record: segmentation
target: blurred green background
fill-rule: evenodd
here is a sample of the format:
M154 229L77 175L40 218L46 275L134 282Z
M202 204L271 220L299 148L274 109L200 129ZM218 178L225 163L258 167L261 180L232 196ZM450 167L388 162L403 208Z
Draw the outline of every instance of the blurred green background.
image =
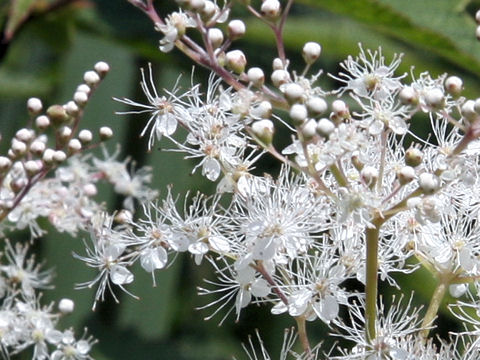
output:
M170 88L181 72L187 87L193 65L176 50L164 55L157 49L160 36L146 17L125 0L0 0L0 27L3 39L0 45L0 133L3 137L0 147L0 154L4 153L13 134L27 122L26 101L30 96L41 97L46 105L68 102L86 70L100 60L108 61L112 70L90 102L82 126L94 130L106 124L115 130L114 141L121 143L123 154L129 154L141 165L154 166L154 187L164 193L167 185L174 182L174 193L185 193L188 188L210 192L214 186L197 175L191 176L192 163L183 160L181 155L157 150L147 153L145 140L137 137L146 122L143 116L126 117L113 114L126 109L123 105L112 100L113 96L145 101L139 87L139 68L152 61L158 88ZM152 288L150 276L141 270L136 272L136 281L128 289L140 297L139 301L120 293L120 305L109 300L91 312L93 291L73 290L73 284L91 279L93 274L71 256L72 251L81 251L81 241L52 231L49 236L38 240L36 249L56 271L56 289L44 293L45 302L69 296L76 301L76 312L62 321L65 326L74 326L79 335L85 326L101 341L95 347L95 359L167 359L204 360L244 358L240 344L257 328L275 357L279 350L284 327L293 326L287 317L271 317L268 312L250 308L243 313L238 324L228 320L222 327L217 327L218 318L207 322L202 320L209 312L193 310L209 301L195 296L195 289L209 273L209 267L195 267L188 257L179 257L172 268L157 274L157 288ZM302 70L301 49L305 41L318 41L324 49L316 67L335 74L339 71L338 62L358 52L358 42L371 49L381 46L388 63L395 53L404 53L404 60L399 72L408 72L414 64L416 75L428 69L434 76L445 72L463 77L465 84L465 96L475 98L480 95L480 43L476 40L474 14L480 6L480 1L450 0L296 0L286 27L285 38L287 54L291 60L293 69ZM234 17L245 17L248 32L243 40L234 43L233 48L243 48L247 54L249 65L270 69L275 52L272 46L273 36L266 26L248 16L241 5L234 6ZM420 290L419 303L426 301L434 286L428 275L420 272L415 279L426 283ZM160 13L164 15L177 8L173 0L159 0L155 2ZM311 329L314 342L327 333L324 327L315 324ZM106 188L101 197L113 207L120 201ZM326 88L336 85L327 77L322 75L321 82ZM196 73L200 81L207 73L199 69ZM160 143L158 148L170 147L168 143ZM401 286L408 287L408 282L400 279ZM446 330L451 325L445 317Z

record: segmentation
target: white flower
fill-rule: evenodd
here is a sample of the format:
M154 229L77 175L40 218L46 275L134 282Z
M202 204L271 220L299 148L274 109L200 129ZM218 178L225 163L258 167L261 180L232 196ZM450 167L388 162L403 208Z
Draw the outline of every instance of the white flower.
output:
M401 56L395 54L392 62L388 65L385 64L385 60L382 54L381 48L373 52L367 49L367 55L360 44L360 54L355 60L350 55L347 60L340 64L342 68L346 70L346 73L341 72L338 77L332 76L333 78L346 84L341 90L342 93L347 90L351 90L358 96L366 98L372 96L375 100L380 100L392 95L402 86L400 80L407 75L405 74L396 78L393 74L400 64L401 60Z
M155 28L164 34L164 38L160 40L160 50L164 52L168 52L172 50L175 44L175 41L182 37L185 33L188 27L195 27L196 23L194 19L189 15L185 13L180 10L179 12L174 12L168 16L165 20L165 24L156 23Z

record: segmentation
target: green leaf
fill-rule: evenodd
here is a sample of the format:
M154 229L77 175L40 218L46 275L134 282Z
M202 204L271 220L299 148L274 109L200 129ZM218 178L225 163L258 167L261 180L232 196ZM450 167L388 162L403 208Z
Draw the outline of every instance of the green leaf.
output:
M480 49L475 39L475 23L465 12L458 9L459 3L449 0L432 0L412 1L390 0L356 0L342 1L320 0L299 0L298 2L309 6L322 8L337 14L349 17L367 25L376 30L393 38L403 41L420 49L437 54L467 71L480 75Z
M11 39L16 31L31 13L35 5L38 0L12 0L9 11L9 18L8 16L5 32L5 37L8 42Z

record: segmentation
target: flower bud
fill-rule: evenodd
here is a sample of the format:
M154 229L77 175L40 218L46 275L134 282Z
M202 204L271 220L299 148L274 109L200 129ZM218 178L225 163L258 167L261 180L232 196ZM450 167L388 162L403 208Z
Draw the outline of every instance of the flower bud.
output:
M114 220L118 223L121 224L128 224L133 220L133 216L131 212L129 210L123 209L116 213Z
M73 312L74 311L74 307L75 305L73 300L65 298L64 298L59 301L58 306L59 311L63 314L69 314Z
M315 120L313 119L309 119L311 120L306 121L302 127L301 132L306 141L312 138L316 135L316 130L317 124Z
M301 99L303 96L305 92L304 88L300 85L296 83L290 83L285 85L282 89L284 93L287 100L291 103L295 102Z
M35 119L35 124L38 129L43 130L47 129L50 124L50 120L47 116L43 115L39 116Z
M360 172L363 168L364 167L364 163L360 160L359 152L358 151L354 151L352 154L351 158L352 164L355 168L356 170Z
M325 100L322 98L314 96L309 98L306 103L307 108L312 115L320 115L324 114L327 110L328 106Z
M53 105L48 108L46 112L48 117L50 120L54 125L54 126L58 126L62 124L67 121L69 117L64 107L60 105Z
M468 289L468 285L463 283L459 283L461 284L453 284L449 285L449 292L452 297L457 298L458 298L465 294Z
M91 88L86 84L79 84L81 85L77 86L76 92L83 92L88 95L90 94L91 90Z
M65 106L65 109L68 115L72 116L76 116L78 114L79 110L79 108L77 104L73 101L69 101Z
M478 114L475 109L475 104L476 102L472 100L467 100L461 107L461 113L465 120L469 122L473 122L478 116Z
M273 138L274 130L274 125L272 121L267 119L264 119L257 121L252 124L252 130L255 135L263 144L267 145L267 146L271 144Z
M248 70L247 75L248 79L254 86L259 87L263 86L265 79L264 73L262 69L258 67L253 67Z
M8 170L9 170L12 165L12 164L11 160L7 157L3 156L0 156L0 173L4 173Z
M53 156L55 152L55 150L48 148L43 152L42 159L47 165L53 163Z
M271 78L272 82L275 87L279 87L281 85L286 83L290 81L290 76L288 72L284 70L276 70L272 72Z
M228 27L228 35L231 40L235 40L240 38L245 34L246 28L244 22L241 20L233 20L229 22Z
M407 166L415 167L421 164L423 158L423 154L420 149L419 149L415 147L410 147L410 148L406 150L405 157L405 162Z
M58 163L64 162L67 158L67 156L64 151L58 150L56 152L55 150L52 156L52 160Z
M245 56L243 52L239 50L233 50L226 53L226 65L229 69L238 74L241 74L244 70L247 63Z
M456 76L449 76L445 81L445 88L448 93L455 97L459 96L461 93L463 89L463 83L462 79Z
M45 150L46 146L45 143L39 140L36 140L32 142L30 146L30 152L35 155L39 156L42 155Z
M72 135L72 130L71 128L67 126L64 126L58 130L57 133L58 138L64 145L65 143L65 142L69 140Z
M399 94L399 98L402 104L407 105L417 105L418 103L418 96L416 92L413 88L409 86L404 86L406 87L403 87Z
M480 98L477 98L474 102L474 110L477 115L480 114Z
M252 109L250 110L250 114L255 118L269 118L272 114L272 104L268 101L262 101L262 102Z
M303 48L302 55L305 62L309 65L313 64L318 58L320 55L321 51L321 47L318 43L314 42L307 42L304 46Z
M430 194L432 193L439 188L439 182L438 178L434 174L428 173L424 173L420 174L418 182L420 187L426 194Z
M208 31L208 37L214 48L217 48L221 46L224 40L223 33L220 29L216 28L210 28Z
M295 125L300 125L304 123L307 118L308 114L307 108L302 104L294 104L290 109L290 110L289 114Z
M88 93L87 93L83 91L76 91L73 96L73 100L78 106L83 107L87 103L88 99Z
M84 144L91 142L93 138L91 131L84 129L85 130L81 130L78 135L79 140Z
M88 183L83 186L83 191L86 196L91 197L97 195L98 192L97 189L96 185L92 183Z
M396 175L398 180L401 185L404 185L412 181L415 177L416 176L414 168L410 166L404 166L398 171Z
M371 188L375 185L378 178L378 171L375 167L371 166L364 166L360 173L361 177L363 181L367 186Z
M477 26L475 33L475 35L478 41L479 39L480 41L480 26Z
M284 70L284 64L281 58L275 58L272 63L272 69L275 70Z
M348 118L349 116L349 111L348 107L344 101L342 100L335 100L332 104L332 110L334 114L335 115L341 118Z
M92 86L95 87L100 81L101 80L100 77L97 72L93 71L88 71L84 73L84 77L83 78L86 84L92 87Z
M25 161L24 168L26 172L29 177L36 175L42 168L42 162L40 161L34 160L30 160L26 162Z
M110 139L113 135L113 132L111 128L109 127L104 126L99 129L99 132L100 138L102 141Z
M199 12L203 10L205 6L205 0L190 0L189 3L189 7L192 11Z
M70 154L72 154L76 153L82 149L82 146L81 142L77 139L71 139L68 143L68 150Z
M35 134L34 134L33 130L25 128L23 128L17 131L15 137L20 141L24 141L22 142L28 143L32 140Z
M10 187L13 192L16 193L20 192L27 184L27 180L26 179L22 177L23 178L17 178L10 182Z
M100 78L104 78L109 71L110 69L109 65L106 62L102 61L98 61L94 66L94 68L97 73L100 77Z
M203 8L201 11L202 20L203 19L207 21L211 19L215 14L217 6L216 8L216 4L209 0L206 0Z
M33 98L29 98L27 102L27 108L28 112L32 115L36 115L39 114L42 110L43 106L41 100L37 98L31 97Z
M434 109L441 109L444 105L444 94L442 90L438 88L434 88L429 90L428 90L425 95L425 101L427 105Z
M271 19L276 19L279 15L281 10L280 6L280 2L277 0L266 0L262 3L261 8L261 12L267 17Z
M25 143L25 142L18 140L15 138L13 138L11 142L11 146L10 148L15 156L15 157L24 155L25 154L27 150L27 146Z
M316 126L316 132L323 137L328 139L330 135L335 129L335 124L330 120L326 118L321 118L318 122Z

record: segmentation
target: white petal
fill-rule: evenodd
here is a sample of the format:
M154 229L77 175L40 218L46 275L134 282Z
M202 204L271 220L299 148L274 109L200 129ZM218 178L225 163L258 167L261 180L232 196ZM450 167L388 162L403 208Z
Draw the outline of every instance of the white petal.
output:
M257 297L265 297L269 295L271 291L270 287L268 283L265 279L257 279L252 283L251 288L252 295L253 295Z
M144 270L148 272L152 272L157 269L161 269L165 267L168 259L167 252L162 246L157 248L152 248L144 250L141 255L140 260L141 265Z
M215 159L210 157L207 157L203 163L202 168L202 175L206 176L209 180L214 181L217 179L220 174L221 169L220 166L219 162Z
M117 285L129 284L129 283L133 282L134 278L133 274L125 267L121 265L113 265L110 271L110 278L112 282L113 283Z

